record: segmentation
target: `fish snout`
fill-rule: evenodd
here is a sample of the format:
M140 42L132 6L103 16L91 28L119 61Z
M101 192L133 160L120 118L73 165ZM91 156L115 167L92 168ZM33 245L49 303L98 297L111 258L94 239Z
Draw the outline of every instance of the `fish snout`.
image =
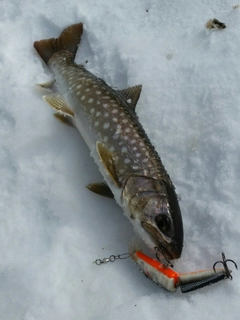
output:
M158 241L158 245L157 246L158 250L163 257L169 259L167 260L172 260L180 258L182 251L182 247L178 245L179 244L175 241L169 242L171 243L166 243L162 241Z
M178 243L177 240L173 239L173 240L170 244L170 252L173 257L173 259L177 259L180 258L180 257L182 253L182 243Z

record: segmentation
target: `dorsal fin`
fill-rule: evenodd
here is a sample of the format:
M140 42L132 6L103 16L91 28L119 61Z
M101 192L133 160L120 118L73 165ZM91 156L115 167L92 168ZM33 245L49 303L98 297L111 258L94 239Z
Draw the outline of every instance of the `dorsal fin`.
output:
M126 89L116 91L128 102L128 103L134 110L135 108L141 93L142 87L142 85L135 85L137 86L130 87Z
M83 25L82 23L78 23L70 26L64 29L58 38L54 38L46 39L34 42L34 47L38 53L45 62L47 64L49 60L52 56L53 54L62 50L64 50L69 51L72 55L74 60L77 50L79 44L81 40L81 36L83 31Z

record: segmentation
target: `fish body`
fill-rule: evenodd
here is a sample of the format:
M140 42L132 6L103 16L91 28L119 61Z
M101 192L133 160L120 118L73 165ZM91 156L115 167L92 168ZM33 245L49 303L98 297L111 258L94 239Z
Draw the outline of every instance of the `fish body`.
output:
M157 245L163 254L170 259L179 258L181 254L183 245L183 230L181 214L174 186L161 161L139 121L135 111L135 107L141 92L141 85L123 90L115 90L109 86L105 82L74 62L75 55L80 42L83 26L79 23L64 29L59 38L36 41L34 47L53 72L56 82L57 91L44 96L44 100L57 111L56 117L63 122L74 125L79 131L85 141L107 184L99 183L90 185L89 189L100 194L115 198L133 225L136 232L152 250Z

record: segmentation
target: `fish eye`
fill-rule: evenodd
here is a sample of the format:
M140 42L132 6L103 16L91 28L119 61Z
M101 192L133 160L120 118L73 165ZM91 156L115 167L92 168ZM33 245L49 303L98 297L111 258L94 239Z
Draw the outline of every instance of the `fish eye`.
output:
M157 225L159 229L165 231L169 230L171 226L171 222L168 216L164 214L159 214L155 219Z

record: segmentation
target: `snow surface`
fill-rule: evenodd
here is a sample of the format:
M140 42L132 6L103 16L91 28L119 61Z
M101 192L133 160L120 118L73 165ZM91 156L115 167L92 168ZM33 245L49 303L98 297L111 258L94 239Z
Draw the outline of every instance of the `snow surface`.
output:
M126 252L128 240L134 236L132 227L115 202L90 193L84 186L90 182L101 181L101 176L77 130L62 125L51 116L53 112L41 99L42 94L34 84L49 81L52 75L31 46L35 40L57 36L64 27L82 21L85 29L77 60L113 87L122 88L138 84L144 85L137 109L139 117L163 161L182 199L180 203L184 222L185 240L182 258L175 262L175 270L192 271L202 268L211 268L213 263L221 258L221 251L239 264L240 222L240 62L240 8L232 9L237 3L227 0L151 0L128 1L124 0L76 0L60 1L0 0L0 68L1 72L0 103L0 276L0 320L75 319L138 319L239 319L240 273L233 270L233 281L224 281L195 292L183 295L180 291L174 294L168 293L143 276L130 259L115 262L99 267L92 263L95 259ZM225 30L207 30L204 23L213 18L217 18L228 26Z

